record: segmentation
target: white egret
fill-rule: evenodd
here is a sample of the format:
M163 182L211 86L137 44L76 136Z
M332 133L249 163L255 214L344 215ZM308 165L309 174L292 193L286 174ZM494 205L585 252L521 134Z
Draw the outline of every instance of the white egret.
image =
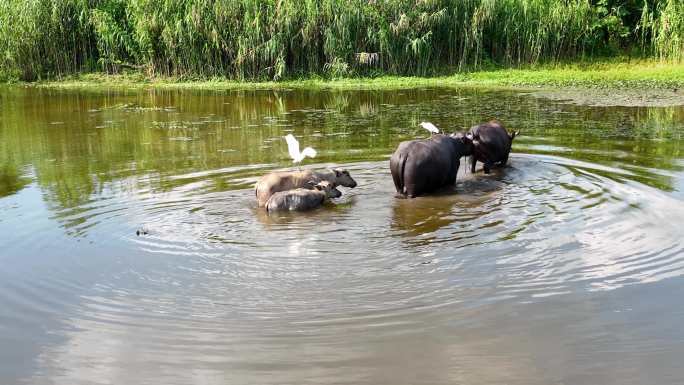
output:
M435 125L429 122L421 122L420 125L427 130L434 134L435 133L439 133L440 131Z
M299 147L299 143L296 139L292 134L288 134L285 138L288 146L289 155L293 159L293 163L299 163L306 157L315 157L317 153L313 148L309 147L304 148L300 153Z

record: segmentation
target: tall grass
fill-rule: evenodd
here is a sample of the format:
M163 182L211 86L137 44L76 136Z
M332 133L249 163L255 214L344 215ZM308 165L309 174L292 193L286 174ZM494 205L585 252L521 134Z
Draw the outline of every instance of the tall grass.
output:
M314 74L331 77L378 73L422 75L494 65L513 66L614 54L636 49L663 60L684 60L684 0L295 0L0 0L0 76L32 80L83 71L117 72L128 67L142 69L150 74L191 78L225 77L239 79L278 79Z
M656 3L650 12L645 6L642 16L641 26L645 34L650 35L651 41L650 48L652 53L662 60L680 61L684 60L684 0L665 0Z
M87 0L54 1L46 0L0 0L0 73L8 74L29 80L41 77L74 72L79 70L95 68L93 63L99 55L94 44L94 36L91 25L91 14Z

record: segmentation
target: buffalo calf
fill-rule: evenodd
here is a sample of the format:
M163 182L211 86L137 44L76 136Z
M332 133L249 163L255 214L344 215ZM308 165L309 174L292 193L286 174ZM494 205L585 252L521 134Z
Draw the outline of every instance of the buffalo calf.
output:
M328 181L321 181L317 183L309 182L313 189L299 188L286 191L280 191L273 194L268 200L266 204L267 211L304 211L313 209L322 205L327 199L340 197L341 193L336 188L334 184Z

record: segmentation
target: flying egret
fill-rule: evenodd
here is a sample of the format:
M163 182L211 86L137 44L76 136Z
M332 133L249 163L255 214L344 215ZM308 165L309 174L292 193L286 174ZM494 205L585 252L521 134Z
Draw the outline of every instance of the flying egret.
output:
M309 147L304 148L300 153L299 147L299 143L296 139L292 134L288 134L285 138L287 142L289 154L292 159L293 159L293 163L298 163L302 161L306 157L311 157L311 158L315 157L317 153L313 148Z
M421 122L420 125L427 130L434 134L434 133L438 133L440 132L438 128L433 124L429 122Z

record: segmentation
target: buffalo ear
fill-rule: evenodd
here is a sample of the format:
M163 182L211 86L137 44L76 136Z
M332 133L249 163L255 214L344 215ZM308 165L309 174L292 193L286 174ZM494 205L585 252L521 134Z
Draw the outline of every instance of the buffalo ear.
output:
M340 176L341 178L343 174L342 173L339 169L335 169L334 172L335 172L335 176L339 178Z

